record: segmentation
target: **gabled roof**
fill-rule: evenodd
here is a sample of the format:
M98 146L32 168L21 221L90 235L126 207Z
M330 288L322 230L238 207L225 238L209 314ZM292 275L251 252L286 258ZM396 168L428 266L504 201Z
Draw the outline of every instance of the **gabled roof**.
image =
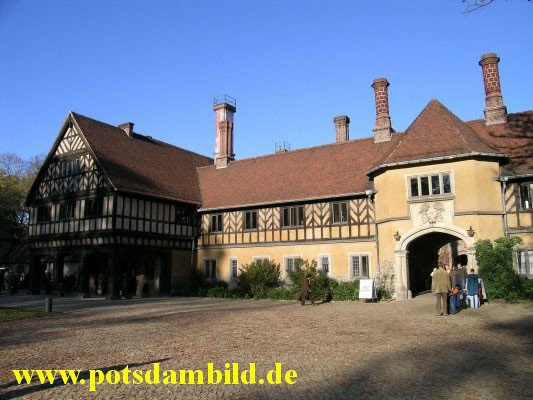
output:
M363 193L368 187L368 179L363 172L391 151L397 143L400 135L393 135L392 141L374 144L373 138L357 140L280 153L232 162L225 168L217 169L213 166L198 168L202 200L201 211L226 208L250 207L271 204L339 197Z
M212 164L212 159L172 145L135 133L129 136L121 128L115 127L75 113L71 113L72 117L84 136L111 183L117 191L128 192L199 204L201 201L196 171L196 167Z
M53 147L46 160L45 165L50 162L57 147L69 126L73 125L83 138L96 162L113 188L117 191L137 194L182 202L197 204L201 202L196 168L213 163L212 159L154 139L150 137L134 133L129 137L123 129L71 112L59 134ZM33 193L42 178L43 167L27 198L31 199Z
M509 155L509 162L502 167L501 176L516 176L533 175L533 111L526 111L520 113L508 114L507 119L507 123L489 126L486 126L484 120L474 120L467 123L483 140L499 151Z
M504 158L505 154L486 144L469 125L462 121L437 100L433 98L408 128L394 150L369 171L370 174L388 167L424 162L446 158L466 157L479 156Z

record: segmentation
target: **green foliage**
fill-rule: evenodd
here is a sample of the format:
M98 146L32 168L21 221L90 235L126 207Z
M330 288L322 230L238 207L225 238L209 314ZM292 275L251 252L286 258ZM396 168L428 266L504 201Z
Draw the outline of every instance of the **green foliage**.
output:
M483 279L487 293L488 299L504 299L509 301L513 301L527 296L528 286L523 284L522 280L514 270L512 262L513 248L522 241L520 237L511 236L508 236L495 239L494 244L488 239L477 241L475 245L477 262L479 267L479 276Z
M256 299L262 299L283 300L294 300L298 295L299 289L291 287L278 287L276 288L268 288L263 292L254 297Z
M331 293L333 300L342 301L353 301L359 299L359 280L355 280L343 282L339 282L335 280L331 280L330 287Z
M276 287L280 285L280 277L281 273L280 266L273 261L265 259L255 261L250 264L246 264L239 268L239 273L238 277L240 286L242 290L253 295L254 297L261 296L266 289Z
M314 260L310 263L306 260L298 259L295 263L294 270L288 272L290 283L289 287L295 292L295 297L297 297L303 282L305 275L308 274L311 282L311 291L314 301L321 301L331 297L331 291L330 287L332 279L327 277L322 271L318 269L318 265L316 260Z

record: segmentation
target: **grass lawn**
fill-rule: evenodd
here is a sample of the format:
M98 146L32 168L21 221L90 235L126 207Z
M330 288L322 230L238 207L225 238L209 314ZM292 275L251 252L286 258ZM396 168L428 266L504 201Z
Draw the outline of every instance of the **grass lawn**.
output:
M27 310L12 308L0 307L0 322L4 321L21 319L38 317L45 316L50 314L43 311L33 310Z

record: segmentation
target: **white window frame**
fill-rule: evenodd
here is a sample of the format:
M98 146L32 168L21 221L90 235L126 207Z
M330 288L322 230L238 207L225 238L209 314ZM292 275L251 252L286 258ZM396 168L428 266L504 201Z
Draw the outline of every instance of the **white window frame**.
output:
M257 230L258 226L258 214L257 210L247 210L249 211L244 211L243 215L244 219L244 230L249 231Z
M326 276L330 276L331 270L331 258L329 254L318 255L318 264L319 271L320 271ZM327 260L327 269L325 272L324 267L323 260Z
M281 207L280 214L281 214L282 226L283 228L287 228L304 227L305 225L305 206L301 205L296 206Z
M203 260L203 272L206 279L217 279L218 275L217 266L218 263L216 258L206 258L204 259ZM213 268L214 270L214 277L213 274Z
M515 250L514 255L515 271L521 276L533 275L533 248L523 248Z
M339 202L331 202L331 220L332 224L337 225L342 225L348 223L349 215L349 206L348 201L343 201ZM343 205L346 208L343 211Z
M533 210L533 182L522 182L518 184L519 201L520 209L525 210Z
M288 275L288 273L294 271L295 266L297 260L303 260L303 259L302 255L289 255L283 257L283 263L285 274ZM289 269L289 265L290 263L290 267Z
M371 264L371 257L369 253L350 253L348 259L348 274L351 279L363 279L370 278ZM359 273L357 276L354 272L353 259L358 257L359 261ZM366 257L367 267L367 274L362 274L363 264L362 259Z
M437 197L445 197L454 195L453 175L451 171L437 171L433 172L430 172L426 174L413 175L407 176L407 185L408 197L411 199L423 199ZM434 193L435 187L432 183L434 177L438 177L439 180L438 193ZM427 179L428 184L427 188L428 192L427 194L422 194L423 186L421 181ZM444 192L445 189L444 184L444 176L449 177L449 192ZM417 194L413 195L411 182L416 179L417 183Z
M236 279L238 276L238 258L236 257L230 257L230 276L232 279Z

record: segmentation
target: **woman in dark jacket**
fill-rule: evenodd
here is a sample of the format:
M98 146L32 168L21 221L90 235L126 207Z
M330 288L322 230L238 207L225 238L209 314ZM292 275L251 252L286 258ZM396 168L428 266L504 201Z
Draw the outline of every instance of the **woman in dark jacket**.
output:
M311 286L310 277L308 273L306 273L303 280L300 294L297 300L301 301L301 305L304 306L306 300L310 300L312 305L314 305L314 301L311 292Z

